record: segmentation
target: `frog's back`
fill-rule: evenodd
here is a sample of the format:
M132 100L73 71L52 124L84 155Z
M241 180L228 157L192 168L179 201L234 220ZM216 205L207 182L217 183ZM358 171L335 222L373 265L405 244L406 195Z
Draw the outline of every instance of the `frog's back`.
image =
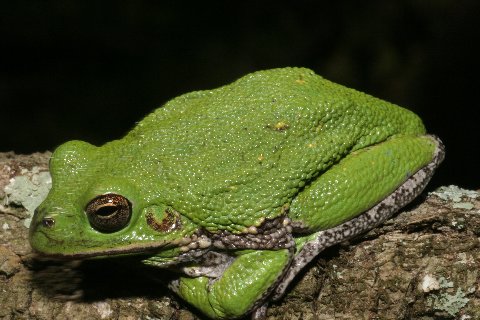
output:
M421 121L410 111L348 88L335 84L316 75L311 70L300 68L284 68L257 72L246 76L229 85L214 90L194 92L175 98L143 120L123 141L139 147L137 159L149 159L145 166L155 165L150 188L151 192L163 196L167 202L206 227L212 229L218 228L236 230L259 223L262 217L268 218L280 214L283 205L290 202L298 190L348 153L354 150L380 142L395 134L419 134L425 132Z

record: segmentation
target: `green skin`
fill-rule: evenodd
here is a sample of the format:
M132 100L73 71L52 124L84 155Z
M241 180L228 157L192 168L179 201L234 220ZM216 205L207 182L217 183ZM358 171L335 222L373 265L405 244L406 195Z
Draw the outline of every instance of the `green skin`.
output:
M326 80L306 68L283 68L252 73L230 84L214 90L192 92L173 99L148 116L123 138L98 147L79 141L71 141L62 145L53 153L50 165L53 185L48 197L36 210L30 230L30 242L35 251L50 256L72 258L106 257L137 254L145 263L179 271L181 275L169 285L180 296L210 317L217 319L238 317L261 308L273 293L306 243L323 235L322 230L329 230L362 214L390 195L410 177L433 161L438 145L435 139L427 135L420 119L408 110ZM119 204L107 197L106 205L91 200L113 195L129 201ZM268 233L277 234L272 242L260 237ZM261 312L254 312L254 317L261 318Z

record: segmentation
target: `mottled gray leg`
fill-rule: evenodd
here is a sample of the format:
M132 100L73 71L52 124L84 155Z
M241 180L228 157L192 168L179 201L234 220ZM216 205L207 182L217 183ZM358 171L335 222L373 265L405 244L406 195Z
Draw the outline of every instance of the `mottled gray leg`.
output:
M178 267L183 273L191 277L198 277L203 276L211 278L219 278L231 264L235 259L234 257L223 253L218 252L210 251L193 263L188 263L184 266Z
M254 310L251 315L251 319L254 320L261 320L266 318L266 313L268 306L268 301L261 306Z
M300 270L322 251L326 248L358 235L373 228L391 217L396 212L410 202L421 193L429 181L434 171L444 158L444 147L441 141L437 137L431 136L436 140L437 145L432 162L418 171L407 180L391 194L382 201L367 211L358 216L331 229L319 231L316 238L306 243L302 249L294 258L290 266L282 280L276 288L272 296L273 300L277 300L282 297L286 289L289 284Z
M231 264L234 260L234 257L221 253L210 251L205 254L197 259L197 260L176 266L177 271L180 271L187 275L191 277L199 277L204 276L209 278L212 283L216 281L225 271ZM168 287L174 292L179 293L179 288L180 282L179 278L169 281Z

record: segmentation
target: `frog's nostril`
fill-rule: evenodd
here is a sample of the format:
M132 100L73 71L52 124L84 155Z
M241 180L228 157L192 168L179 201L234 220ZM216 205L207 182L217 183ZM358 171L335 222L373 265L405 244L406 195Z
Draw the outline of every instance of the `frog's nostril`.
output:
M56 221L52 218L44 218L42 221L42 225L47 228L50 228L54 226L55 222Z

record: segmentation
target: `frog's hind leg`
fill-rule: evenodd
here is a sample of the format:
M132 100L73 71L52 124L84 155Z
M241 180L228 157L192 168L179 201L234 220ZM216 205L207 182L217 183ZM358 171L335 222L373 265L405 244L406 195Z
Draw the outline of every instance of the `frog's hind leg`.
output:
M342 223L334 227L319 231L308 237L305 243L298 246L301 248L294 258L290 266L281 282L276 288L272 296L273 300L279 299L284 293L289 284L300 270L322 251L326 248L353 237L373 228L389 218L396 212L411 201L422 192L429 181L434 171L444 158L444 148L442 143L437 137L431 136L424 136L434 143L434 150L429 163L421 168L381 201L363 213L350 220ZM369 188L367 184L360 187ZM363 168L368 171L374 169Z

